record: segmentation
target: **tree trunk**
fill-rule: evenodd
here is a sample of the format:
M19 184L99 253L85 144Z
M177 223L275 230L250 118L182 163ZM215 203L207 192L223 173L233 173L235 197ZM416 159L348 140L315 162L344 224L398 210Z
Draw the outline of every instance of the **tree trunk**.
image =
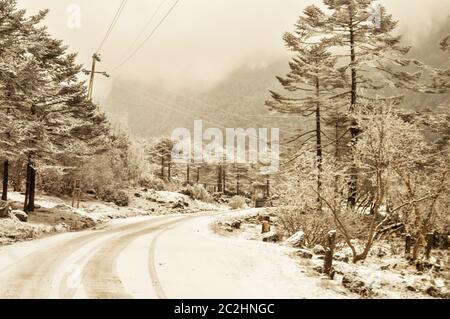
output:
M161 157L161 179L164 180L164 170L165 162L164 157Z
M170 182L171 178L171 159L169 159L168 166L168 179Z
M236 189L236 195L239 195L240 193L240 174L237 174Z
M410 234L407 234L405 237L405 256L408 260L410 258L412 242L412 238Z
M189 186L190 182L190 166L188 163L187 168L186 177L186 181Z
M222 168L223 172L222 173L222 180L223 186L222 186L224 194L225 192L226 194L226 170L224 165Z
M356 61L355 42L353 23L353 19L352 12L350 12L350 48L351 70L351 98L350 113L354 112L356 108L357 98L357 74L355 66ZM349 194L348 203L350 207L355 208L357 200L358 184L358 178L356 166L352 166L351 170L351 179L349 185ZM351 131L352 142L353 146L356 143L358 136L357 122L353 120L351 124L350 133Z
M223 173L223 169L221 165L219 165L218 168L218 173L217 188L217 192L222 192L223 188L222 189L223 183L223 179L222 175Z
M34 168L30 167L30 182L29 191L28 208L28 212L33 212L35 208L34 206L35 204L35 189L36 175L36 171Z
M316 106L316 137L317 167L318 171L317 178L317 191L318 195L317 199L318 207L318 211L321 212L322 210L322 201L321 197L322 191L322 186L323 158L321 128L321 110L319 100ZM320 85L318 77L316 80L316 93L318 100L320 95Z
M424 257L428 260L430 257L431 251L434 246L435 240L435 234L433 233L428 233L426 236L426 247Z
M30 178L31 172L30 174L31 168L31 167L30 163L27 164L26 179L26 186L24 204L24 212L27 213L28 213L28 204L30 188Z
M330 231L327 235L327 242L328 246L326 250L324 262L324 270L323 272L331 278L333 279L334 277L334 271L332 265L334 256L334 252L336 241L336 231Z
M3 201L7 201L8 195L7 197L8 192L8 188L9 170L9 161L7 160L4 161L3 178L3 184L2 199Z

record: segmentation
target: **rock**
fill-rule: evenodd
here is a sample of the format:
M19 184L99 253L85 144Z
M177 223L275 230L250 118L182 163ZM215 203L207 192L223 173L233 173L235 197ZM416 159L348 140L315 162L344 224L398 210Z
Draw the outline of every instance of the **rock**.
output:
M421 272L429 270L434 266L434 264L427 261L424 261L420 260L416 262L416 265L415 265L418 272Z
M42 206L38 204L34 204L34 208L37 209L41 209L42 207Z
M313 270L317 272L318 273L322 274L323 272L323 266L318 265L314 267L313 266Z
M405 287L407 288L406 289L413 292L416 292L418 290L413 286L409 285Z
M336 253L334 256L334 260L339 261L346 263L349 263L350 259L348 258L350 257L343 253Z
M286 242L289 246L297 248L303 247L306 241L305 234L303 231L299 231L286 240Z
M178 209L182 210L189 206L189 204L184 201L179 201L175 203L172 206L173 209Z
M231 224L231 227L234 229L240 229L242 224L243 223L239 220L235 220L237 221L233 221Z
M441 298L443 297L441 291L437 288L433 286L429 286L425 291L427 294L435 298Z
M320 245L316 245L313 249L313 253L317 255L325 255L326 251L324 247Z
M28 215L24 212L20 210L16 210L12 211L12 214L18 219L22 222L27 222L28 220Z
M350 291L358 294L364 297L370 297L374 294L373 293L372 289L366 286L366 284L362 281L353 276L349 275L345 275L342 280L342 285Z
M97 196L97 192L93 189L88 189L87 191L86 189L86 194L94 196Z
M384 265L380 267L380 270L385 271L390 269L390 265Z
M11 208L8 202L1 200L0 203L0 218L9 218L11 210Z
M228 226L224 229L229 232L233 232L234 230L232 227Z
M266 233L263 238L263 241L266 242L271 242L275 243L280 241L280 235L272 231L267 233Z
M308 259L312 259L313 255L313 253L305 249L300 249L296 251L296 255L297 255L301 258Z

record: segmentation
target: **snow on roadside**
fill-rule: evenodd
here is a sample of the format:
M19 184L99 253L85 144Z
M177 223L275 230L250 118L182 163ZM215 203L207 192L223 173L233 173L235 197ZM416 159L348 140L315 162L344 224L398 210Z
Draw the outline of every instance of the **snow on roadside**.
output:
M119 219L142 216L175 214L217 210L226 208L216 204L206 203L192 199L185 195L173 192L156 192L152 190L128 190L131 204L127 207L120 207L113 203L106 203L86 196L80 204L80 208L71 207L71 198L62 199L53 196L43 195L35 196L36 211L29 214L27 223L15 219L0 219L0 246L37 238L54 233L69 231L77 231L93 227L99 224L105 223L115 219ZM13 209L21 209L24 201L24 195L16 192L11 192L7 195Z
M411 265L403 256L403 247L401 241L398 248L394 248L392 243L381 242L376 243L366 261L355 264L351 263L351 251L345 244L338 245L333 263L336 273L334 280L328 280L330 285L345 287L350 291L364 298L450 298L450 281L449 252L436 250L428 263L429 267L427 270L418 270L415 264ZM268 235L261 234L261 223L264 218L270 217L273 222L272 227L272 233L277 234L276 215L271 215L270 211L258 210L253 210L233 215L229 214L218 217L211 227L217 235L234 240L248 240L260 242L264 239L268 239ZM311 250L301 249L293 249L290 254L292 258L298 262L300 267L307 268L310 275L316 277L320 277L325 257L320 253L315 253L315 249ZM278 239L277 247L287 247L288 243ZM359 250L363 250L359 243L355 242Z
M306 269L299 266L289 255L294 250L290 248L272 244L235 238L226 238L216 233L211 225L218 219L237 218L257 214L259 210L251 210L240 212L230 212L210 217L197 218L165 232L158 240L157 249L157 272L166 294L170 298L238 298L277 299L290 298L294 299L303 298L346 298L348 294L344 290L329 284L327 281L307 275Z

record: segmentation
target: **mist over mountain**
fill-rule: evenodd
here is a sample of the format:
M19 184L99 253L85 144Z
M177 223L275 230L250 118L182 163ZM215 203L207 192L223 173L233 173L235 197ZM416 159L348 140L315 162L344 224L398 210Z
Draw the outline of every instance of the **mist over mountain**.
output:
M133 134L142 137L152 137L162 135L170 135L175 128L181 127L192 128L194 120L203 119L205 127L214 127L218 128L279 127L283 136L291 136L293 131L304 128L305 120L300 117L287 116L271 113L265 105L265 101L269 98L269 89L281 89L275 76L285 75L288 70L289 57L266 65L251 66L244 64L220 82L212 87L205 89L184 89L172 91L162 82L115 78L113 85L113 89L104 104L107 112L130 129ZM412 48L410 55L434 67L445 66L448 62L446 57L439 49L439 43L450 30L450 22L446 21L439 26L432 29L430 34ZM405 100L402 107L409 111L414 111L447 107L450 95L439 95L405 92Z
M223 129L228 127L239 128L279 127L290 132L302 126L298 117L290 117L271 113L265 103L269 96L269 89L277 88L277 81L274 75L282 75L288 70L288 60L265 66L257 67L242 66L219 84L205 91L186 89L175 92L170 91L161 83L148 84L137 81L118 80L114 82L113 89L105 104L108 105L107 112L122 120L127 119L129 127L133 133L143 137L157 136L162 134L169 135L176 128L181 127L192 128L194 120L204 120L204 127L215 127Z

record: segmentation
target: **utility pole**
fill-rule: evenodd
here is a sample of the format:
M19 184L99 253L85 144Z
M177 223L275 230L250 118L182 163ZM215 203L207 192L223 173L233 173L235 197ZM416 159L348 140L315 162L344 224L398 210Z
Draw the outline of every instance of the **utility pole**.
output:
M97 62L101 62L100 55L96 53L94 53L92 57L92 64L91 71L83 69L84 74L89 75L90 75L90 78L88 92L88 99L92 101L95 74L100 74L108 78L110 77L110 76L107 72L96 71L96 64Z

